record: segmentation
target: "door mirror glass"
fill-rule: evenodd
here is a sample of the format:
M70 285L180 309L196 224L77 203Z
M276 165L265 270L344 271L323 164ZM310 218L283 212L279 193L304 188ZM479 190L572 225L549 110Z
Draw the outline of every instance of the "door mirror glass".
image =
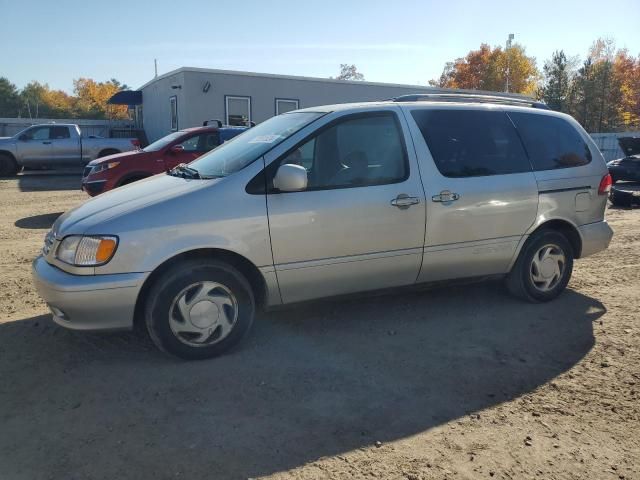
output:
M183 145L175 145L170 148L170 152L176 154L177 154L181 153L185 151L185 149Z
M274 187L280 191L285 192L291 192L300 191L306 189L308 180L307 176L307 172L305 168L299 165L285 164L280 166L274 178L273 183Z

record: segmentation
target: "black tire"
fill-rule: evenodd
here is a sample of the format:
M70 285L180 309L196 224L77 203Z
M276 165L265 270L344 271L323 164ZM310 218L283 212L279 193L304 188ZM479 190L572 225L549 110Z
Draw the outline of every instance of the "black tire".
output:
M523 247L516 262L507 278L507 286L510 292L517 297L534 303L552 301L563 292L570 280L573 268L574 253L571 244L563 234L553 230L541 230L532 234ZM561 274L555 284L548 290L544 291L534 282L532 272L534 257L543 248L550 245L561 251L565 259Z
M627 207L631 206L629 200L621 197L624 197L618 193L614 191L613 190L610 194L609 199L614 206L619 207Z
M107 156L115 154L120 153L120 151L115 149L107 149L100 152L99 153L97 157L97 158L101 158Z
M249 282L237 269L227 263L215 260L201 259L182 262L169 269L154 283L149 292L145 307L145 321L150 337L157 347L163 351L181 358L189 360L207 359L223 354L241 341L249 331L253 323L255 312L255 303L253 291ZM236 316L228 334L219 340L214 339L219 327L211 328L209 334L213 341L195 346L184 342L191 342L180 333L175 333L170 322L170 315L180 314L175 300L199 282L215 282L227 288L234 298ZM192 312L195 305L190 305ZM225 320L218 318L220 322Z
M14 176L18 173L19 167L17 163L14 158L10 155L6 154L0 154L0 177L7 177Z

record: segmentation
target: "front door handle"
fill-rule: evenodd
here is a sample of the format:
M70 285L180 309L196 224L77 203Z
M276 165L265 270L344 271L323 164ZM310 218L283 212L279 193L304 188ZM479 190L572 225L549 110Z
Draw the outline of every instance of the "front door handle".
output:
M448 190L443 190L437 195L432 196L432 201L435 202L442 202L444 203L458 200L460 197L460 195L456 193L452 192Z
M51 141L43 141L42 143L46 145L52 144L51 143Z
M409 196L405 194L400 194L394 199L390 201L391 205L403 209L409 208L411 205L420 204L420 198L416 197Z

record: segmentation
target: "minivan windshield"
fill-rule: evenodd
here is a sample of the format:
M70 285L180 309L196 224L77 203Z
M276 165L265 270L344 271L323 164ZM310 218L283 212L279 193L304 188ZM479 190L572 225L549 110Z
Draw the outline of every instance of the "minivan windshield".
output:
M325 112L296 112L279 115L249 129L189 164L190 167L197 170L201 178L223 177L240 170L254 161L268 151L304 127L325 114Z
M184 135L184 132L178 131L165 136L143 148L143 151L148 152L156 152L161 150L172 142L178 139Z

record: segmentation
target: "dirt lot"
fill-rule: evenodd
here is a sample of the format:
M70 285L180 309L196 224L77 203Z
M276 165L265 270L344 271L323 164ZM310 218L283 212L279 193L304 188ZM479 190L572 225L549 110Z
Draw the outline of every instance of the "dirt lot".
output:
M32 176L0 181L0 479L228 479L259 478L512 479L529 478L640 479L640 210L609 210L608 217L616 233L609 251L578 262L568 291L551 304L531 305L513 300L497 282L426 291L410 291L355 300L325 302L262 315L248 341L232 354L212 361L186 363L159 354L147 341L131 333L101 335L70 332L54 325L30 283L30 262L39 251L44 234L59 213L85 200L75 176Z

